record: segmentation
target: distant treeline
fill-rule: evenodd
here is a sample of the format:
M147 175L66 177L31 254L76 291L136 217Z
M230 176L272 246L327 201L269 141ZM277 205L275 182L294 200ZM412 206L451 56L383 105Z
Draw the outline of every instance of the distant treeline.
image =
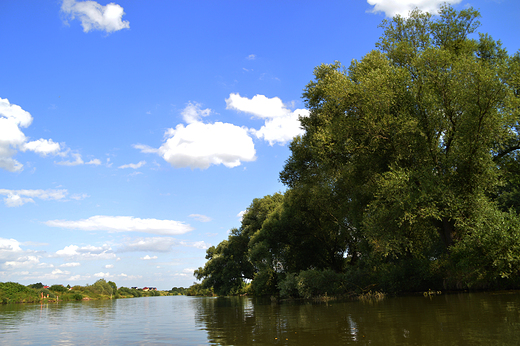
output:
M163 291L151 290L147 291L140 289L124 287L118 287L114 282L103 279L99 279L92 285L81 286L59 285L57 284L47 287L41 283L37 283L25 286L14 282L0 282L0 303L21 303L44 302L69 301L78 300L88 300L109 299L139 297L174 295L184 295L188 289L181 287L174 287L169 291Z
M232 295L245 294L296 297L361 294L370 291L394 292L457 289L485 289L520 288L520 53L511 55L487 34L477 34L479 11L469 8L458 12L446 4L437 17L414 9L407 18L398 16L381 24L384 34L376 44L376 49L345 67L338 62L316 66L313 79L306 87L302 96L310 116L300 117L303 135L295 137L290 146L291 154L280 174L280 180L287 188L286 192L255 199L244 214L240 227L231 230L228 239L207 250L207 263L193 274L202 282L189 288L190 293Z

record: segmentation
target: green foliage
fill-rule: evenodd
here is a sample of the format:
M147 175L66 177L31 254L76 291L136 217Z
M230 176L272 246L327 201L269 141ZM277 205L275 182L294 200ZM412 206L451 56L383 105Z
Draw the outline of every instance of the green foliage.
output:
M44 287L44 286L40 281L39 283L31 284L26 287L28 287L34 289L40 289Z
M186 295L187 289L183 287L173 287L169 292L170 294L177 295Z
M67 288L62 285L61 285L56 284L49 287L49 290L55 292L67 292L68 290Z
M207 250L208 263L194 274L203 283L193 291L213 288L217 294L238 294L246 289L256 295L275 295L278 291L282 297L312 297L328 294L366 293L373 289L395 292L446 287L517 287L520 283L520 173L520 52L512 56L487 34L477 34L480 14L472 8L459 11L444 5L437 17L415 10L406 18L398 16L382 23L383 34L374 50L345 68L338 62L316 66L313 80L305 87L303 97L310 114L299 119L305 132L290 144L291 153L279 177L288 188L285 193L254 200L238 229L233 229L228 239Z
M118 294L119 295L125 297L141 297L142 295L142 291L135 289L131 289L127 287L121 287L117 290Z
M38 295L37 297L36 291L23 285L13 282L0 282L0 302L4 304L9 303L34 302L38 300Z
M73 293L71 297L73 300L77 300L78 301L83 299L84 298L82 294L78 292L74 293Z
M212 287L208 288L206 288L201 284L194 284L188 288L186 294L188 296L213 296L215 295Z
M92 285L87 287L90 292L97 295L104 295L109 296L113 294L113 289L111 285L104 279L103 278L98 280Z
M453 266L452 286L460 288L475 288L508 286L507 281L519 282L518 277L520 273L520 219L514 211L502 212L492 207L487 210L483 210L476 222L466 236L452 248Z
M227 240L222 241L217 247L212 246L207 251L206 259L208 259L204 267L195 270L194 274L197 279L202 281L202 288L205 289L213 288L216 294L221 295L229 295L242 293L244 289L246 280L252 280L258 268L255 268L248 255L248 248L251 237L261 228L265 220L276 206L281 201L282 197L279 193L272 196L267 196L261 199L255 199L244 215L240 229L233 229Z

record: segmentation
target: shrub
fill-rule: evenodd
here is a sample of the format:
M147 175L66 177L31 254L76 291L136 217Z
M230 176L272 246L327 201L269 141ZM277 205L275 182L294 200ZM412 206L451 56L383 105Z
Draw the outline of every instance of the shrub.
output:
M5 303L31 302L34 302L38 300L38 297L35 291L23 285L17 283L11 282L7 282L3 283L0 283L0 302Z
M78 300L78 301L83 299L83 295L81 293L78 292L74 293L71 297L73 298L71 299L77 300Z
M58 285L56 284L49 287L50 292L51 291L58 292L67 292L68 290L67 288L61 285Z

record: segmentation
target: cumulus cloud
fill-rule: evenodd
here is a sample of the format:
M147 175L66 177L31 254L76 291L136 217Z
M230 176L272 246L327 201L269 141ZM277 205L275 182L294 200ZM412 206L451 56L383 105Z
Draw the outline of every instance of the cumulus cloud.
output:
M198 214L191 214L188 216L197 220L197 221L204 222L208 222L212 221L212 218L204 215Z
M207 242L202 241L190 242L182 241L178 244L188 247L193 247L199 249L207 249L212 245L205 243Z
M182 222L171 220L145 219L136 218L128 216L105 216L97 215L89 218L75 221L59 220L49 220L44 223L49 226L88 231L107 231L111 233L116 232L140 232L163 235L172 235L183 234L192 230L191 226Z
M147 255L143 257L140 258L143 260L147 260L156 259L159 257L155 256L151 256Z
M97 273L96 273L92 276L96 277L101 278L110 278L111 276L109 272L105 273L101 272Z
M98 30L110 33L123 29L129 28L129 21L123 21L122 18L125 13L123 9L120 5L113 3L109 3L105 7L94 1L87 1L65 0L62 3L61 10L71 21L77 17L81 22L84 32L88 32L92 30Z
M225 108L244 112L250 114L257 118L264 119L266 123L259 130L251 129L251 131L257 138L266 140L271 145L278 143L283 145L292 140L295 136L303 134L303 130L300 125L299 116L308 116L309 112L305 109L298 109L291 111L278 97L268 98L263 95L257 95L250 99L241 96L237 93L232 93L226 101L227 107Z
M56 251L54 256L59 257L78 260L107 260L116 258L116 256L113 252L110 246L104 245L100 247L90 246L86 246L82 247L72 244L60 250Z
M13 172L22 171L23 165L12 157L17 153L17 149L22 149L27 140L26 136L24 134L20 129L20 127L25 128L31 124L33 119L30 113L22 109L20 106L10 103L8 99L4 99L0 98L0 168Z
M75 165L84 164L80 154L73 152L63 143L57 143L50 139L41 139L30 141L20 129L25 128L31 124L33 119L30 113L21 108L20 106L10 103L8 99L4 99L0 98L0 169L4 169L11 172L17 172L23 170L23 165L14 158L18 151L26 152L31 151L41 156L45 157L49 155L56 156L66 157L70 154L74 160L57 162L58 164L71 166ZM97 159L93 159L85 164L91 164L98 165L102 163ZM15 205L20 201L12 201Z
M248 134L248 129L228 123L217 122L213 123L204 123L201 119L212 113L210 109L201 109L200 105L195 103L189 103L182 113L183 118L187 125L180 124L173 128L168 129L165 134L165 141L161 147L156 149L140 144L133 145L145 153L156 153L160 155L174 167L179 168L186 167L203 169L207 169L211 165L223 165L230 168L238 166L243 162L255 161L256 153L252 139Z
M101 165L101 161L98 159L93 159L87 162L84 162L80 153L76 152L72 152L69 150L62 155L60 156L66 156L69 152L73 160L66 160L55 162L56 164L66 166L74 166L86 164L89 165L97 165L95 166Z
M118 168L123 169L129 168L136 169L140 168L141 167L146 164L146 161L140 161L139 163L135 164L127 164L119 166Z
M237 216L240 220L241 222L243 219L243 217L247 211L248 210L246 210L239 212L237 215Z
M54 143L52 139L46 140L48 139L38 139L40 140L33 141L26 143L22 146L22 151L26 151L29 150L34 152L42 156L46 156L50 154L57 155L60 151L60 143Z
M0 238L0 259L5 258L3 254L15 252L21 252L22 250L20 246L20 244L17 240L13 239Z
M51 189L45 190L16 190L0 189L0 195L5 195L4 202L6 206L11 207L18 207L24 204L29 202L34 203L34 198L45 200L61 200L65 199L68 193L66 189L55 190Z
M461 0L367 0L368 4L374 6L370 12L375 13L383 12L388 17L393 17L397 15L408 17L409 12L417 8L422 11L436 14L442 5L446 3L451 4L457 4L461 2Z
M24 250L20 247L21 243L15 239L11 238L12 239L0 238L0 268L10 270L14 269L31 268L37 266L47 266L49 265L40 262L41 256L33 251L29 250Z
M75 267L80 266L80 263L76 262L69 262L71 263L66 263L59 266L61 267Z
M134 239L125 243L123 246L118 249L118 252L169 252L175 246L179 244L174 238L168 237L149 237L147 238L142 238Z

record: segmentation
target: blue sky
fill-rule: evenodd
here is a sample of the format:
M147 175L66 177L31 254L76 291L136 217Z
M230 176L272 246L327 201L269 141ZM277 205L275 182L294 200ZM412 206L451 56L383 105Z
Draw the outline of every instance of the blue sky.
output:
M285 190L277 177L290 153L287 147L292 137L302 132L296 119L307 114L300 96L316 66L338 60L346 65L371 51L382 33L378 26L384 18L417 7L434 12L442 1L352 0L332 1L139 1L135 0L99 1L0 1L0 42L3 47L0 62L0 281L30 283L85 285L104 277L122 286L188 287L195 281L192 271L205 263L205 249L227 238L229 230L240 225L240 215L254 199ZM515 0L450 1L457 10L471 5L482 13L480 30L501 41L511 54L520 49L520 3Z

